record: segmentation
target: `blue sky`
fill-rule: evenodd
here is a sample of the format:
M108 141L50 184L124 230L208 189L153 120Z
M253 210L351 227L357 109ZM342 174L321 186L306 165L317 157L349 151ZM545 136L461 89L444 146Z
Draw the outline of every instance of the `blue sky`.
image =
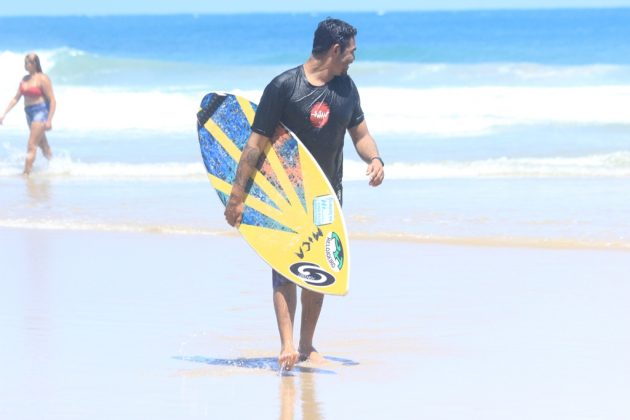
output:
M363 0L318 0L312 1L264 0L235 0L231 1L211 0L109 0L101 1L71 0L31 0L27 2L7 0L2 0L3 5L0 9L0 16L33 15L80 15L119 14L212 13L275 12L380 11L415 10L458 10L481 9L511 9L585 7L630 7L630 0L390 0L374 2Z

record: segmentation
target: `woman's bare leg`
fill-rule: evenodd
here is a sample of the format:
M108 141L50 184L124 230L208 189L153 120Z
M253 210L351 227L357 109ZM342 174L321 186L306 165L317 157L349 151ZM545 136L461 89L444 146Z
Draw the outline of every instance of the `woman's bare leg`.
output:
M45 134L45 123L33 122L31 123L30 134L27 146L27 152L25 162L24 170L23 175L29 175L32 170L33 164L35 160L36 156L37 148L39 145L42 138Z
M49 160L52 158L52 151L48 142L45 132L44 133L41 140L39 144L39 146L41 149L44 156Z

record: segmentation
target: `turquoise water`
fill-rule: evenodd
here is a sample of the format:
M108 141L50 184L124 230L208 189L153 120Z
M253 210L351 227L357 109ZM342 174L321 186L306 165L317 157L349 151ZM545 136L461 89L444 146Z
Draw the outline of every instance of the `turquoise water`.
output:
M506 11L363 14L340 15L358 27L358 56L350 71L359 87L370 130L376 138L386 164L386 183L376 191L368 188L362 174L365 169L348 143L346 154L346 210L351 232L411 239L467 240L548 243L589 243L593 246L628 246L630 200L625 200L630 182L630 81L628 9L604 10ZM0 131L0 226L52 228L145 229L193 233L226 232L219 205L205 177L197 145L194 116L203 94L213 90L235 92L257 101L266 83L278 73L307 59L314 27L326 14L0 18L0 98L10 99L23 72L23 55L33 49L40 54L44 70L52 77L59 106L49 138L56 157L49 165L40 155L30 184L20 179L27 133L20 105L10 113Z

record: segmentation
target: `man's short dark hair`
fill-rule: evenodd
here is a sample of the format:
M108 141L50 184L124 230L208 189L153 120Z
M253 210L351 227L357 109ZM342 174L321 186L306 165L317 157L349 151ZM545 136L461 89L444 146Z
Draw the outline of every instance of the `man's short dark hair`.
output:
M334 19L330 17L319 23L314 35L312 53L315 57L326 52L335 44L340 44L342 53L348 45L349 40L355 37L357 33L357 29L348 23L338 19Z

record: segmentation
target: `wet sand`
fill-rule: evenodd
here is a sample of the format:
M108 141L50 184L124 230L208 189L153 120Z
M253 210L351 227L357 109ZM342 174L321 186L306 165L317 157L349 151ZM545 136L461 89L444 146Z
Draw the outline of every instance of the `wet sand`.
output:
M288 374L279 375L275 359L279 346L272 305L269 270L239 237L52 230L0 229L0 321L2 377L0 384L0 419L195 419L226 418L337 419L357 418L438 419L625 419L630 415L630 334L627 327L630 320L630 253L624 251L482 247L358 240L352 242L353 263L350 295L326 298L315 344L330 361L324 365L301 364Z

